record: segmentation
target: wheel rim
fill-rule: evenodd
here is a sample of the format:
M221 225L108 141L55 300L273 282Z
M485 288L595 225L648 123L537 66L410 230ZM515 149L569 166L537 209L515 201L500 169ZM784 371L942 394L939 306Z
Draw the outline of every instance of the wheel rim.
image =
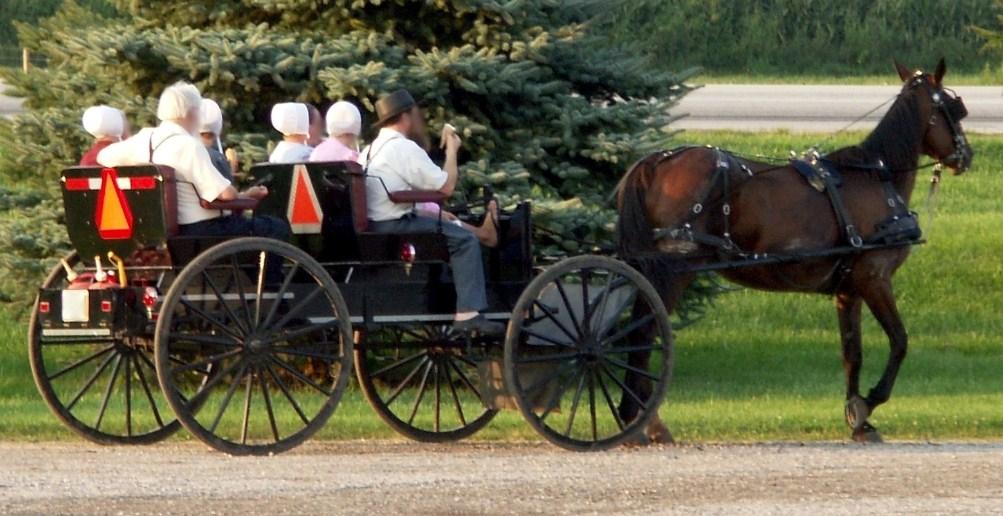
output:
M104 444L146 444L164 439L180 428L157 384L152 341L144 338L133 337L98 340L65 340L43 339L36 300L29 324L30 361L36 385L52 411L63 423L87 439ZM57 266L45 281L42 288L65 288L68 284L64 268ZM65 258L71 268L80 269L80 261L75 253Z
M638 272L615 260L588 256L567 260L549 269L531 283L517 304L510 326L506 344L506 382L528 422L547 439L563 447L574 449L605 449L622 443L641 429L657 411L670 378L672 349L671 334L664 306L652 287Z
M193 434L211 446L231 454L260 454L280 452L295 446L317 431L332 413L345 388L351 368L350 316L334 282L317 262L295 247L276 241L261 239L238 239L220 245L199 256L181 272L164 301L157 332L157 361L160 381L178 418ZM261 265L273 259L281 261L282 281L268 285ZM191 373L206 367L213 368L208 380L200 384L191 380Z
M382 328L366 334L363 343L357 350L356 366L360 383L367 399L382 419L398 432L418 441L441 442L461 439L471 435L487 425L497 412L485 406L482 400L480 374L475 357L484 356L486 343L470 341L454 333L449 325L425 325L423 326Z

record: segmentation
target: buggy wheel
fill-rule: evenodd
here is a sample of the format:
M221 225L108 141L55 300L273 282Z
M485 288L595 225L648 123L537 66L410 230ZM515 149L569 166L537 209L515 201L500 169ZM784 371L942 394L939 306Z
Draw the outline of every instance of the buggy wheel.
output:
M134 337L120 338L44 338L39 318L39 303L37 297L30 316L28 340L30 365L37 388L54 415L74 432L91 441L101 444L151 444L167 438L180 428L157 385L151 339ZM63 289L69 284L65 270L58 264L42 284L42 289ZM71 268L80 268L80 260L75 252L64 258Z
M562 261L546 270L531 282L518 300L509 324L505 347L505 383L525 418L535 430L552 443L570 450L601 450L617 446L641 431L657 412L670 382L673 347L668 315L659 295L647 280L636 270L615 259L598 256L581 256Z
M322 427L336 408L349 379L352 364L350 315L335 282L318 262L291 244L264 238L239 238L219 244L197 256L178 275L164 299L156 330L156 360L159 382L180 423L205 444L232 455L261 455L281 452L297 446ZM207 382L192 382L191 371L209 366L213 372ZM267 269L283 273L268 282Z
M356 372L365 397L381 418L398 433L420 442L452 442L469 437L487 425L498 412L485 406L480 393L480 378L477 363L471 356L471 351L485 352L487 343L470 342L452 331L449 324L381 328L364 334L355 351Z

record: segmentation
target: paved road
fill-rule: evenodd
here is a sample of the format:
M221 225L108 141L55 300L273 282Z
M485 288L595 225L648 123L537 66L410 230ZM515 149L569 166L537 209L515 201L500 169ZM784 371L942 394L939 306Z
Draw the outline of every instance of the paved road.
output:
M21 112L22 110L21 105L23 100L4 96L3 93L5 86L3 82L0 82L0 116L10 116Z
M676 109L676 113L690 113L688 117L675 123L675 127L695 130L724 129L754 131L785 129L798 132L833 132L887 100L900 90L895 86L753 85L707 85L687 95ZM984 87L962 86L955 89L964 98L970 114L964 125L969 132L1003 133L1003 87ZM21 100L0 95L0 117L21 112ZM871 128L885 111L881 108L853 128L862 130ZM0 82L0 93L4 86Z
M750 131L785 129L797 132L833 132L897 94L901 88L897 86L743 85L708 85L685 96L674 113L691 113L689 117L675 123L673 127L696 130L723 129ZM970 114L963 124L968 132L1003 133L1003 87L986 87L960 86L954 89L964 100ZM871 129L884 113L884 107L853 127L860 130Z
M285 513L413 514L688 514L697 513L730 514L993 513L1003 509L1003 444L922 444L858 445L848 443L657 447L588 454L565 452L543 444L460 444L440 446L395 442L312 443L284 455L262 458L234 458L211 452L196 444L167 444L141 448L99 447L80 442L52 444L0 444L0 513L60 514L90 513L280 514Z

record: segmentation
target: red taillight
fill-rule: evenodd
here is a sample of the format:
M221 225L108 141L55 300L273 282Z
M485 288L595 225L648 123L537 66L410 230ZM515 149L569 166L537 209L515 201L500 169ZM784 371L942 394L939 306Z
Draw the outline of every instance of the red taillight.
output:
M109 313L112 311L112 302L109 300L102 300L100 304L100 308L102 312Z
M400 253L400 259L404 262L408 264L413 264L416 259L416 250L414 246L410 243L406 243L402 245Z
M38 305L38 309L40 313L49 313L50 311L50 303L47 301L40 301Z
M140 177L134 177L130 178L130 189L135 190L143 190L154 189L156 186L156 181L154 177L150 176L142 176Z
M67 178L65 181L65 186L68 191L83 191L90 190L90 183L88 178Z
M147 307L152 309L156 304L158 300L159 296L157 290L152 287L146 287L143 294L142 301L143 305Z

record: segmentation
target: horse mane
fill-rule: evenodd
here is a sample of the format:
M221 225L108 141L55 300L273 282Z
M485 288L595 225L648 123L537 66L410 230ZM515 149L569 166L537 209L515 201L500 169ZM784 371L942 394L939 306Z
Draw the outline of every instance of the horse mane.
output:
M875 128L860 145L839 149L826 155L827 159L838 165L850 168L857 166L871 166L875 164L875 158L881 159L890 170L901 171L914 169L919 160L917 150L921 144L920 117L919 103L916 94L906 86Z

